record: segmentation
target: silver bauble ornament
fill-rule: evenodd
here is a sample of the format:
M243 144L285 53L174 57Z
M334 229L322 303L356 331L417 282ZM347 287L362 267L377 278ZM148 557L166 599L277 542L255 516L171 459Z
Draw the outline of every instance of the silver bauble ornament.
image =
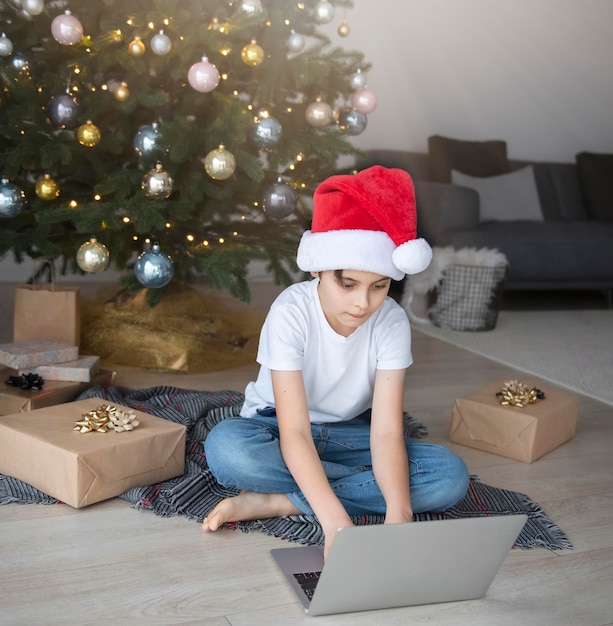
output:
M5 33L2 33L0 37L0 57L6 57L11 55L13 51L13 44L11 40L7 37Z
M276 147L282 139L282 126L278 120L268 114L258 114L254 120L254 124L249 131L248 137L250 142L256 147L262 149L271 149Z
M137 258L134 268L134 273L138 281L144 286L150 288L158 288L163 287L169 283L174 274L174 264L171 258L165 253L161 251L158 243L154 243L150 249L144 252Z
M169 173L164 170L162 164L158 162L154 169L150 170L142 179L141 187L144 191L146 196L153 199L166 199L170 197L173 191L174 180Z
M31 59L29 54L18 52L11 57L11 63L15 69L24 74L26 74L30 71L31 63Z
M47 106L47 113L50 120L55 127L59 129L75 129L78 125L78 117L81 111L81 106L77 97L69 94L61 94L51 98Z
M163 30L159 30L161 31L152 37L150 44L151 50L157 55L162 56L168 54L172 48L172 44L170 38L165 34Z
M351 88L356 91L360 89L365 87L367 82L366 76L359 68L354 74L350 76L349 80Z
M141 126L135 135L133 141L133 147L138 156L146 160L151 159L162 149L159 143L159 125L155 122L150 125Z
M240 4L240 10L241 10L251 16L256 16L263 12L263 9L261 0L243 0Z
M79 248L76 255L76 260L79 267L84 271L90 273L97 273L105 270L108 266L110 258L110 254L108 248L103 244L97 241L97 237L91 237L89 241L82 244Z
M20 214L26 204L26 199L24 191L21 188L14 184L9 182L5 177L0 180L0 218L4 218L6 219L14 217Z
M308 123L315 128L320 128L328 126L334 121L334 111L332 107L318 98L315 102L311 103L307 108L305 112L305 116Z
M305 47L306 43L304 36L296 32L292 28L290 36L287 41L287 47L290 52L300 53Z
M45 7L44 0L22 0L22 9L32 16L39 15L44 11Z
M342 107L339 112L337 123L340 130L346 134L353 136L361 134L365 129L367 125L367 116L364 114L357 111L351 107Z
M234 172L236 167L236 163L234 155L221 144L218 149L214 149L207 154L204 161L204 166L207 173L213 180L225 180L231 177Z
M326 0L322 0L314 7L314 16L315 20L320 24L326 24L332 21L334 17L335 11L334 7L330 1Z
M274 219L281 219L290 215L296 210L297 204L297 198L295 193L291 186L279 180L265 188L262 199L263 210L268 216Z

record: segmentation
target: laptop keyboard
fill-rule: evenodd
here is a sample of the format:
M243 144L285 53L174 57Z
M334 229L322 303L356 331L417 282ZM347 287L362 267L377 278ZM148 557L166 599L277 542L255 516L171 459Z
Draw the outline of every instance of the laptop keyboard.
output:
M294 573L294 577L308 598L312 599L316 586L322 572L306 572L304 573Z

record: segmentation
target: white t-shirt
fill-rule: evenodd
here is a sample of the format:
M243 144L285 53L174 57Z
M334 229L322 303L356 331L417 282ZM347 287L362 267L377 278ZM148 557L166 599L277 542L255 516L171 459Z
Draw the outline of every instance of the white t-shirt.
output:
M346 337L335 332L326 320L317 291L319 279L293 284L281 293L272 305L261 331L257 360L261 367L256 381L247 385L241 416L253 417L257 410L275 406L270 370L292 371L301 370L304 381L311 423L337 422L352 419L371 407L376 370L406 369L412 362L410 326L405 310L389 297L368 321Z

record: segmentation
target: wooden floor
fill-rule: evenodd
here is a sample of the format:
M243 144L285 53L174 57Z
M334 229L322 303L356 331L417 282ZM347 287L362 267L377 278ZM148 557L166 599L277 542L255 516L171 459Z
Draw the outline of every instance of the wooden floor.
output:
M525 493L540 504L553 521L567 533L575 550L553 553L542 548L512 551L483 600L317 618L306 617L273 563L268 550L286 542L260 534L226 530L213 534L202 532L198 523L178 517L164 519L150 512L132 510L129 504L117 498L76 511L65 505L9 505L0 507L0 624L186 624L258 626L306 624L337 625L404 625L412 623L444 625L602 626L613 623L613 408L590 399L581 397L577 437L531 465L448 443L484 482ZM445 443L453 399L487 384L523 376L519 372L416 332L414 336L414 359L407 381L406 408L414 417L424 422L430 430L430 441ZM256 367L200 375L169 374L118 367L117 384L144 388L160 383L201 390L240 389L256 374Z

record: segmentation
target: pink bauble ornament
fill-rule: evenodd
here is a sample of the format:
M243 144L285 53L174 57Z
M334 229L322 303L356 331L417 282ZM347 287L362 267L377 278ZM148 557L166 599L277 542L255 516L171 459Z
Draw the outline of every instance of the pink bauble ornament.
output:
M190 68L188 72L188 83L197 91L206 93L212 91L219 85L220 76L216 67L208 61L208 57L204 56L201 61L194 63Z
M83 35L83 27L79 19L75 17L71 14L70 10L66 10L64 13L55 17L51 24L51 31L54 38L57 42L63 45L73 45L78 43L81 39Z
M369 88L362 88L352 94L351 99L351 106L357 111L364 114L368 114L375 110L377 103L377 97Z

